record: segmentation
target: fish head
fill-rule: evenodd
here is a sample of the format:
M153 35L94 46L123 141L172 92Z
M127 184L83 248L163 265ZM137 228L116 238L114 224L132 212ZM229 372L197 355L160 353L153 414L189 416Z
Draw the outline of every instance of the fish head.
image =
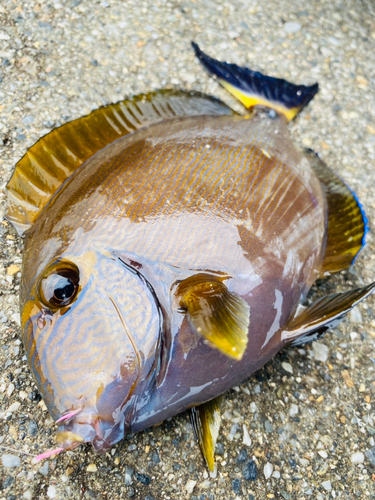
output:
M59 425L57 439L61 448L72 449L83 442L91 442L97 452L105 451L124 437L124 433L130 430L132 418L136 405L150 397L158 370L161 346L162 316L155 293L140 271L121 260L114 251L95 248L86 242L80 250L73 247L46 252L42 250L38 253L31 243L26 242L21 285L21 320L25 347L30 367L49 411Z

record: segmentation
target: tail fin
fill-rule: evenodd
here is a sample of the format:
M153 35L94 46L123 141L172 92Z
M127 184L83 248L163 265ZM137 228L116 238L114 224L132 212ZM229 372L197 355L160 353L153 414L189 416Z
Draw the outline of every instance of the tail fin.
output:
M311 86L297 85L292 84L282 79L266 76L258 72L253 71L247 68L243 68L236 65L218 61L203 53L197 44L193 42L191 43L196 55L207 72L218 79L219 83L237 98L248 109L256 105L262 105L273 109L279 113L285 115L288 121L292 120L310 101L318 91L319 88L317 83Z

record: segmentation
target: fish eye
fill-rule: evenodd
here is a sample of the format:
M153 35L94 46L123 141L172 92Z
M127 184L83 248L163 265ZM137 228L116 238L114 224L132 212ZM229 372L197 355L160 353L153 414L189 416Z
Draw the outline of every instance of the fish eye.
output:
M79 272L77 267L71 263L61 262L51 267L44 273L39 282L39 293L38 294L40 299L47 307L57 309L69 305L76 297L79 287Z

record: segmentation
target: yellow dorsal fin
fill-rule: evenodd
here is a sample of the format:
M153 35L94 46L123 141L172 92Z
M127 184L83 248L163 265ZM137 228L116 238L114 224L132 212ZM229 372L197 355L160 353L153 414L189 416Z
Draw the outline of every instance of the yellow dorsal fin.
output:
M8 200L6 217L15 227L21 236L30 227L36 218L59 188L79 167L96 153L114 141L140 128L162 120L179 116L210 115L233 115L233 111L219 100L196 92L164 90L142 95L97 109L88 115L70 122L50 132L29 149L25 155L17 164L12 177L7 186Z

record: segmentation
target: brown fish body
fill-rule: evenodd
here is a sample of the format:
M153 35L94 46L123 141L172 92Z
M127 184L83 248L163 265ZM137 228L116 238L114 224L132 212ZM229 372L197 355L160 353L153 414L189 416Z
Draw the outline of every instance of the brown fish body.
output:
M271 118L261 107L250 119L235 117L197 117L177 119L150 126L118 141L92 158L63 186L34 224L26 239L25 262L29 254L38 255L38 265L23 270L22 298L24 310L28 310L25 302L45 264L61 258L85 265L89 276L93 276L100 261L112 263L115 257L144 277L152 290L148 300L155 298L154 312L159 308L162 325L159 334L140 346L140 356L148 377L156 365L146 358L160 357L158 373L147 382L157 389L150 394L144 384L134 390L131 415L127 430L136 431L158 422L188 407L216 396L257 370L283 345L280 335L283 326L319 273L324 245L326 213L321 186L305 157L292 146L283 117ZM232 360L211 347L192 330L185 315L180 312L174 292L178 282L201 272L225 277L228 288L242 297L250 306L249 344L242 361ZM43 343L45 365L39 367L51 398L47 403L56 417L79 404L75 399L51 397L62 390L55 356L47 353ZM69 366L72 353L63 349L62 340L69 328L69 316L84 298L73 303L64 325L64 315L51 334L60 350L61 366ZM89 374L97 370L97 361L93 354L95 341L84 333L77 345L79 362L90 359L84 368ZM119 347L112 336L96 325L109 364ZM117 308L108 303L106 313L115 318ZM90 317L94 305L85 305L85 317ZM43 345L35 330L33 342ZM102 288L103 302L108 292Z
M203 454L211 471L214 466L214 452L220 420L217 397L267 363L284 346L318 338L375 289L375 284L322 298L306 308L300 305L316 278L348 268L365 242L366 218L354 194L313 152L300 153L292 143L285 125L312 99L319 86L298 86L212 59L192 45L205 68L249 109L245 116L240 116L220 101L199 93L160 91L110 105L56 129L36 143L20 161L8 186L8 218L26 238L20 293L23 337L30 366L49 410L58 425L59 452L90 441L96 451L106 451L128 432L137 432L189 408Z

